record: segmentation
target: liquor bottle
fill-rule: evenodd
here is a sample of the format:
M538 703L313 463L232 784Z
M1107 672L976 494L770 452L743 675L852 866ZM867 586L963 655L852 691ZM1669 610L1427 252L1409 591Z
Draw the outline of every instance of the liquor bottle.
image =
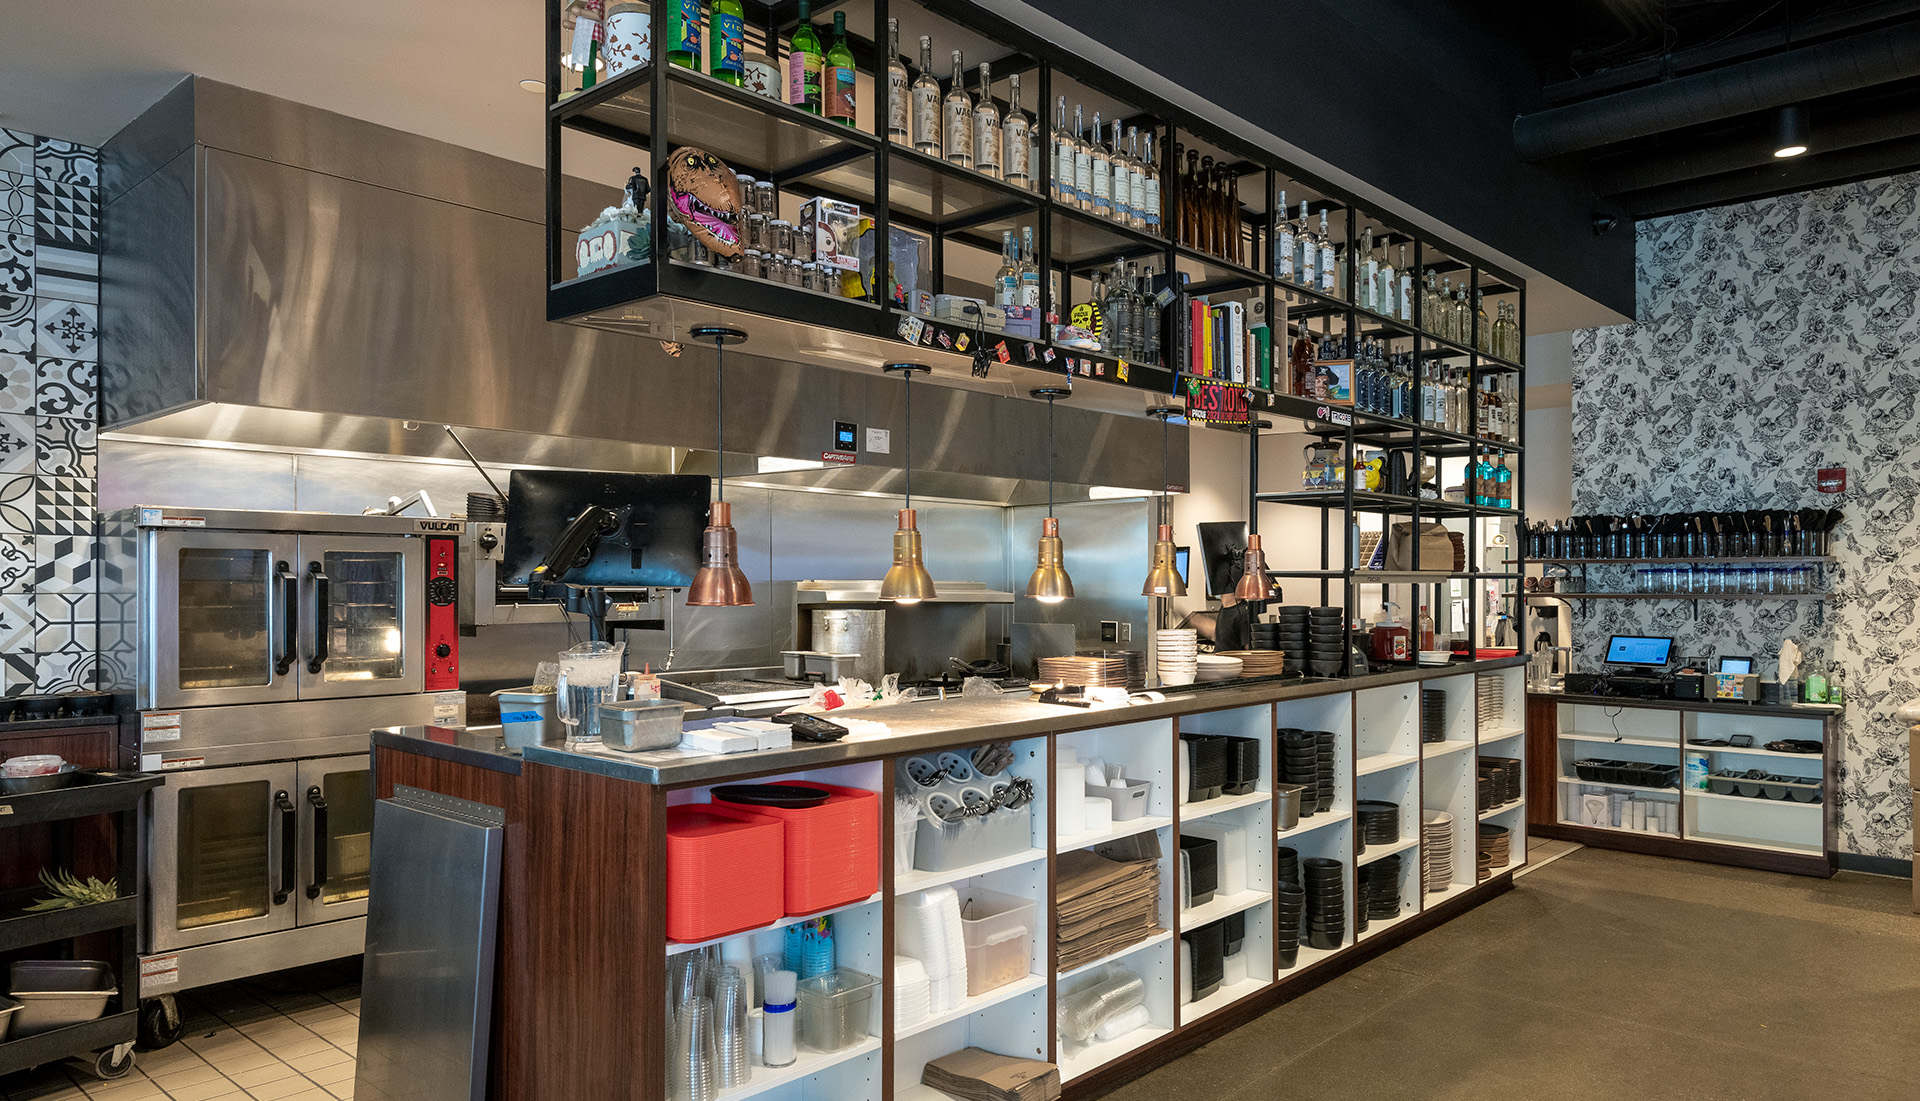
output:
M1157 141L1154 132L1148 131L1145 139L1144 160L1141 166L1143 194L1143 214L1146 220L1145 230L1158 235L1164 235L1162 204L1162 192L1156 160Z
M1128 261L1125 287L1128 298L1128 309L1130 324L1125 354L1129 360L1138 361L1143 359L1147 324L1145 317L1148 305L1136 264Z
M1183 242L1190 247L1198 248L1200 244L1200 227L1197 219L1200 186L1200 152L1190 149L1185 151L1185 160L1181 171L1179 203Z
M1141 156L1138 127L1129 127L1127 132L1128 196L1129 215L1127 224L1132 228L1144 231L1149 228L1146 189L1146 166Z
M745 87L765 97L785 101L785 78L780 64L776 59L778 51L778 37L772 22L772 9L769 9L763 42L754 50L746 54L744 65Z
M1424 651L1433 651L1436 645L1434 618L1430 615L1428 606L1422 605L1416 622L1420 649Z
M834 12L834 27L835 41L826 54L822 75L823 112L825 116L849 127L855 127L857 70L855 60L846 40L846 14L844 10Z
M1498 508L1509 509L1514 508L1513 495L1513 473L1505 464L1503 451L1498 454L1496 467L1494 471L1495 491L1495 502Z
M1279 213L1274 228L1273 261L1273 274L1276 279L1283 282L1292 282L1295 274L1295 230L1289 214L1285 192L1281 191L1278 197L1277 209Z
M1405 244L1400 246L1399 283L1396 297L1399 308L1399 319L1405 322L1412 323L1414 315L1413 275L1407 263Z
M822 114L821 78L824 59L817 36L810 21L810 0L800 0L798 25L790 40L788 59L788 102L813 114ZM691 0L677 0L682 4Z
M1123 148L1121 139L1122 123L1117 120L1111 123L1111 139L1109 150L1112 178L1112 215L1115 221L1127 225L1133 225L1135 218L1133 191L1134 169Z
M1239 176L1222 165L1224 226L1227 234L1228 253L1227 258L1236 264L1247 264L1247 256L1241 231L1240 204L1238 196Z
M1104 317L1103 346L1108 354L1118 356L1131 327L1130 306L1123 284L1124 277L1120 261L1116 260L1105 284L1105 296L1102 300Z
M1318 272L1320 279L1320 288L1324 294L1338 296L1339 291L1336 279L1337 272L1332 243L1328 229L1327 211L1323 209L1320 216L1320 225L1318 235L1318 243L1320 251Z
M1091 135L1084 138L1090 167L1089 172L1091 203L1090 210L1099 217L1112 217L1111 188L1111 162L1103 142L1101 113L1095 110Z
M1454 311L1454 294L1450 275L1442 280L1439 296L1436 304L1439 335L1448 340L1456 340L1457 322Z
M1064 205L1077 205L1077 186L1076 147L1072 133L1068 128L1065 99L1064 95L1058 97L1055 126L1052 135L1052 192L1054 200Z
M1458 344L1471 347L1473 321L1472 310L1467 297L1467 286L1465 276L1455 290L1453 313L1455 333L1454 339Z
M1401 420L1412 421L1417 420L1417 385L1412 360L1403 357L1399 372L1396 416Z
M920 72L912 86L912 141L915 151L936 157L942 156L941 113L941 95L938 80L932 74L931 36L920 36Z
M1420 300L1419 328L1428 333L1438 335L1437 301L1437 276L1430 267L1424 274Z
M1318 269L1319 241L1311 229L1309 218L1309 203L1302 199L1300 219L1298 228L1295 261L1296 281L1303 286L1316 290L1319 286Z
M744 85L744 43L743 8L740 0L711 0L707 33L709 48L709 70L714 77L736 87Z
M1075 205L1078 209L1089 212L1094 209L1092 151L1085 137L1085 128L1081 105L1075 104L1073 129Z
M968 168L973 167L973 103L965 88L963 52L955 49L952 53L953 75L952 85L944 100L943 120L945 161Z
M1481 452L1476 455L1472 466L1469 490L1470 501L1477 506L1487 506L1492 502L1489 494L1492 477L1491 465L1487 461L1485 452Z
M1492 349L1493 332L1484 308L1483 291L1476 289L1474 293L1473 319L1475 334L1475 346L1480 352L1490 353Z
M667 56L670 63L696 71L702 69L701 42L702 31L699 0L669 0L667 14Z
M1020 288L1017 305L1038 308L1041 304L1039 267L1036 259L1032 227L1024 227L1019 266L1019 280Z
M1153 286L1156 270L1149 265L1142 274L1141 293L1143 332L1143 343L1142 354L1145 362L1157 364L1161 358L1161 326L1162 312L1155 302Z
M911 105L908 72L899 55L899 27L897 18L889 18L888 23L886 125L887 138L903 145L912 145L909 120Z
M1360 268L1357 273L1361 281L1356 296L1359 306L1377 312L1381 310L1378 295L1379 266L1374 255L1373 235L1371 225L1363 228L1360 245L1362 259Z
M1449 431L1463 434L1471 434L1468 419L1469 398L1466 384L1459 369L1451 372L1449 383L1449 413L1447 427Z
M994 287L994 305L1004 307L1015 305L1019 289L1020 272L1015 252L1014 234L1012 230L1004 230L1003 234L1002 263L997 272Z
M1486 439L1503 442L1506 438L1504 412L1495 379L1490 377L1484 380L1483 409L1483 434Z
M1029 191L1033 188L1031 137L1031 123L1020 106L1021 78L1019 74L1010 76L1010 97L1009 108L1002 124L1002 160L1003 178L1009 183Z
M1399 286L1398 277L1383 242L1380 247L1380 256L1378 270L1377 310L1383 315L1391 318L1397 316L1399 311L1396 302L1396 296Z
M1204 154L1200 159L1196 181L1194 210L1195 216L1195 235L1194 248L1217 255L1220 251L1217 218L1217 177L1213 156Z
M1002 138L999 110L992 97L990 65L983 62L978 67L980 82L980 95L972 116L973 131L975 136L974 153L974 166L977 171L994 178L1001 177L1000 153Z

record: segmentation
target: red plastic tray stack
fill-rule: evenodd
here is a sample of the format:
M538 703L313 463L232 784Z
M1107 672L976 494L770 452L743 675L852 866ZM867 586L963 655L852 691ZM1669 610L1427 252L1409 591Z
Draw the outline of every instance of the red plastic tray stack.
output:
M866 899L878 890L879 858L879 800L876 792L805 781L779 781L784 784L826 791L830 797L825 803L809 808L786 808L729 804L716 800L712 806L778 819L785 825L785 851L784 904L787 917L814 914Z
M782 918L785 892L785 824L776 817L747 812L732 805L690 804L666 808L666 933L670 940L681 942L705 941L768 925Z

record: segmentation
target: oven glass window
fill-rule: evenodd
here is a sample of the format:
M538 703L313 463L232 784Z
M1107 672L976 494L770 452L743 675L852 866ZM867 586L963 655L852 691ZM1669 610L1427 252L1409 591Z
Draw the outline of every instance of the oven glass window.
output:
M261 917L269 912L272 885L269 848L271 799L267 780L183 788L179 791L176 926L184 930Z
M326 619L328 633L328 659L323 670L325 681L371 681L400 679L404 674L401 610L404 593L403 555L396 553L340 551L324 553L324 570L331 582Z
M179 688L185 690L270 685L274 654L269 619L271 554L264 550L206 549L186 548L179 552L178 640Z
M325 904L341 903L367 898L370 877L372 813L373 803L369 770L328 774L322 781L323 794L328 804L328 878L322 889L321 901Z

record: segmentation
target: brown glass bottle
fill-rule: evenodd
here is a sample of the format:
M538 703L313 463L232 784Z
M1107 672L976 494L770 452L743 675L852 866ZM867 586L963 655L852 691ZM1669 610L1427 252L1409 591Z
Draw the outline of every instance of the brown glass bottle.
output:
M1226 228L1227 258L1238 265L1246 263L1241 231L1240 206L1238 195L1239 176L1223 166L1223 204L1224 224Z
M1186 153L1185 168L1183 174L1182 202L1187 230L1185 242L1189 247L1198 248L1201 237L1200 210L1202 181L1200 166L1200 152L1190 149Z
M1199 173L1201 182L1198 196L1199 220L1196 247L1211 254L1218 254L1218 176L1212 155L1201 157Z

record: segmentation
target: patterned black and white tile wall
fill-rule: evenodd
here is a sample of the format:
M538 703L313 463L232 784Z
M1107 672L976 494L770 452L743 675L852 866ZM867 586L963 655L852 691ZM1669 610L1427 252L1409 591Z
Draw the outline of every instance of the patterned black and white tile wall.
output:
M1592 664L1610 633L1674 634L1681 653L1736 652L1771 658L1786 637L1798 641L1814 667L1842 669L1850 698L1843 724L1840 849L1854 854L1906 859L1912 831L1905 725L1893 711L1920 694L1920 515L1920 175L1909 174L1641 223L1638 229L1638 316L1634 324L1574 334L1573 487L1576 513L1661 512L1795 506L1841 507L1845 513L1825 581L1832 595L1820 616L1813 603L1702 603L1697 623L1677 603L1608 602L1575 620L1576 639ZM1848 468L1848 490L1838 498L1814 491L1815 470L1825 465Z
M73 143L0 129L0 696L93 687L97 682L98 539L95 509L97 478L99 171L97 151Z

